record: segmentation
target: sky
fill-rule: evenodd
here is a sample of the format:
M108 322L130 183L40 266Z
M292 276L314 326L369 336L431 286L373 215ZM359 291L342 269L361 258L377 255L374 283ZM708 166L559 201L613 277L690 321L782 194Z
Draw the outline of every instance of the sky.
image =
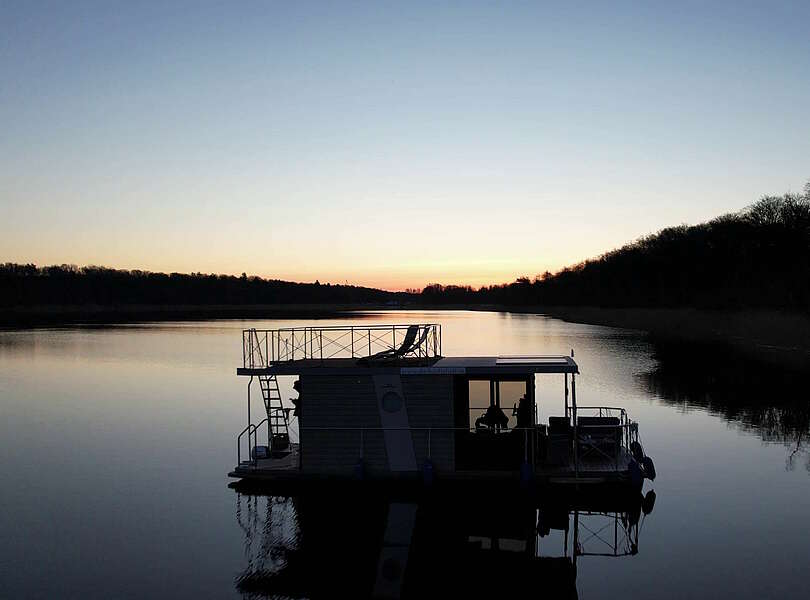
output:
M93 265L160 271L242 273L299 281L344 282L394 289L417 288L432 282L483 285L559 269L670 225L700 222L747 206L763 195L801 190L810 176L810 3L688 2L641 3L441 2L216 2L0 2L0 262Z

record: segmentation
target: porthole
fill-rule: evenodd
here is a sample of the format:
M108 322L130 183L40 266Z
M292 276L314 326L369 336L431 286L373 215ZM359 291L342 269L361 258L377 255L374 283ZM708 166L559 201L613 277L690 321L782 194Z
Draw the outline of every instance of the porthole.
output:
M387 391L382 397L382 407L386 412L393 413L398 412L402 409L403 403L402 395L394 391Z

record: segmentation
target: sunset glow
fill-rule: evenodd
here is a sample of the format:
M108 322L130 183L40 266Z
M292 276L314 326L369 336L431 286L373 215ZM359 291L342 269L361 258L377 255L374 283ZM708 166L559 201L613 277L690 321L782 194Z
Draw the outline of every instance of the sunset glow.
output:
M531 5L507 13L494 5L465 5L465 11L408 2L398 7L279 4L228 10L224 7L82 6L68 2L43 12L25 4L3 6L0 103L0 261L92 265L160 271L242 273L299 281L346 282L392 289L419 288L431 282L479 285L506 282L578 262L669 225L699 222L753 203L761 194L802 189L810 153L810 39L807 35L808 6L752 7L730 3L688 13L664 4L656 13L604 6L554 9ZM765 9L770 27L759 27Z

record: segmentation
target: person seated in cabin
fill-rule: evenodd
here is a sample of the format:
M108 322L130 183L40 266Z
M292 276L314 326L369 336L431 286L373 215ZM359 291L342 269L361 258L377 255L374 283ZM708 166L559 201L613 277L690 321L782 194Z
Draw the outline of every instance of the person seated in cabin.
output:
M475 421L475 425L476 429L486 428L495 430L496 429L506 429L508 426L508 418L501 409L501 408L492 403L487 409L485 413Z
M524 393L520 398L518 403L513 408L513 416L515 416L517 421L517 427L522 428L532 427L532 416L530 403Z

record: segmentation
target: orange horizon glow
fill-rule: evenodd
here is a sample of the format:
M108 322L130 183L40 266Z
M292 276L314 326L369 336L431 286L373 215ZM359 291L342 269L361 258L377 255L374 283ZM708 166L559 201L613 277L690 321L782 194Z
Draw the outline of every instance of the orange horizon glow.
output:
M207 269L180 267L170 265L116 264L103 261L30 260L26 259L0 261L21 264L34 264L38 267L67 264L82 267L93 266L120 270L188 274L196 273L234 276L239 277L243 273L250 277L299 283L313 283L317 281L322 284L347 285L373 288L394 292L403 292L409 290L421 290L430 284L469 286L475 289L486 286L508 284L523 276L534 278L547 270L554 272L566 266L538 269L524 268L500 269L496 266L488 265L458 269L450 271L433 270L431 275L425 275L405 269L398 269L394 272L388 273L376 271L367 274L351 271L346 271L335 274L326 274L321 271L303 272L272 272L257 270L222 268Z

